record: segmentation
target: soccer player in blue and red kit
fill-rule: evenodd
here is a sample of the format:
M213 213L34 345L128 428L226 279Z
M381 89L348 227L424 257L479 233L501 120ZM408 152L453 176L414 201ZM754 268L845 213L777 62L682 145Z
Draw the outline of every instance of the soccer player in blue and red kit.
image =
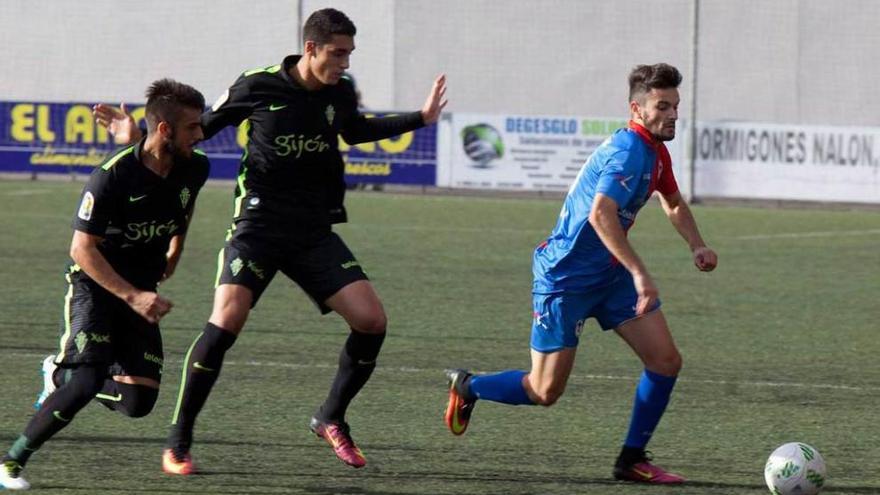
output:
M561 397L572 369L580 333L587 318L595 318L604 330L613 329L633 350L645 365L637 389L628 433L612 473L617 480L674 485L686 480L651 463L645 448L666 408L683 362L659 305L658 288L626 237L636 215L656 190L668 218L690 247L696 267L703 272L715 269L717 255L704 244L691 211L679 192L664 142L674 139L680 97L677 89L683 77L675 67L663 64L637 66L629 75L631 120L628 127L615 132L589 158L569 190L556 225L548 239L536 248L533 261L533 295L534 317L531 336L531 371L511 370L489 375L473 375L464 370L449 370L449 402L445 417L448 428L458 436L465 432L477 399L516 405L552 405Z

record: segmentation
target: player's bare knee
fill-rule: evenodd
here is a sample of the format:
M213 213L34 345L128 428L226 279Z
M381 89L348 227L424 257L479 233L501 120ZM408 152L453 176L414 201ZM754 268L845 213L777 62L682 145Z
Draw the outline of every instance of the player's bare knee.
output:
M215 306L209 321L215 325L225 330L238 334L243 327L247 319L249 312L249 307L231 299L226 299L222 305Z
M564 385L551 384L548 386L544 386L533 390L533 397L530 397L536 402L534 403L545 407L549 407L553 405L560 399L563 394L565 389Z
M381 334L386 332L387 322L387 318L384 311L374 311L357 319L352 326L353 329L362 333L373 334Z
M647 365L647 368L655 372L665 376L677 376L680 372L683 365L683 361L679 352L672 352L654 357Z

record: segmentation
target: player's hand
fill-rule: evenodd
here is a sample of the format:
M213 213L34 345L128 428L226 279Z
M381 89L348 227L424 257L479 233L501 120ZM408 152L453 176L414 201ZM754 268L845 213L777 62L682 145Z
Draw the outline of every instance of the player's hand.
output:
M151 323L156 324L172 309L173 303L154 292L142 291L134 295L129 302L132 309Z
M638 295L636 306L636 314L640 315L644 314L653 309L658 300L659 296L658 290L650 276L646 274L633 274L634 286Z
M714 270L717 265L717 255L713 250L707 247L699 247L693 251L693 257L695 266L701 271L708 272Z
M122 103L119 108L103 104L98 104L93 107L93 115L97 123L107 129L109 133L113 135L115 144L120 145L126 145L134 143L141 138L141 133L136 124L132 116L128 111L124 103Z
M422 117L426 126L437 122L443 109L448 102L445 98L446 88L446 78L445 74L441 74L435 79L430 92L421 110Z

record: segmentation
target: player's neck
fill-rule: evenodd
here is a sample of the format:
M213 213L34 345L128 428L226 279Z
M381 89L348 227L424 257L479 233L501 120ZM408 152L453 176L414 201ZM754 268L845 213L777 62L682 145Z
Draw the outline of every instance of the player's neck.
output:
M154 173L164 178L169 174L174 162L172 155L165 150L160 141L151 139L149 136L144 144L141 157L142 164Z
M289 75L298 83L306 89L310 91L315 91L323 88L324 84L311 72L306 55L303 55L297 63L289 69Z

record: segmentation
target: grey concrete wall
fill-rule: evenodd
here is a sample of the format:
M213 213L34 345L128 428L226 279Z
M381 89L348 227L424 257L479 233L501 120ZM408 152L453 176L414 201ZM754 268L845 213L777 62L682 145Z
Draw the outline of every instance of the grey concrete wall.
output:
M147 2L108 0L5 0L0 2L1 98L8 100L66 101L73 100L142 101L143 88L153 79L168 75L197 86L212 101L242 70L274 63L298 48L299 13L330 5L347 12L359 28L351 69L362 89L367 106L376 109L411 109L420 106L436 73L448 73L450 111L532 114L561 114L615 117L626 115L626 75L635 64L669 61L691 79L691 0L325 0L154 0ZM874 24L880 17L880 1L774 0L700 0L697 79L698 118L702 120L741 120L805 124L878 125L874 89L880 77L880 32Z

